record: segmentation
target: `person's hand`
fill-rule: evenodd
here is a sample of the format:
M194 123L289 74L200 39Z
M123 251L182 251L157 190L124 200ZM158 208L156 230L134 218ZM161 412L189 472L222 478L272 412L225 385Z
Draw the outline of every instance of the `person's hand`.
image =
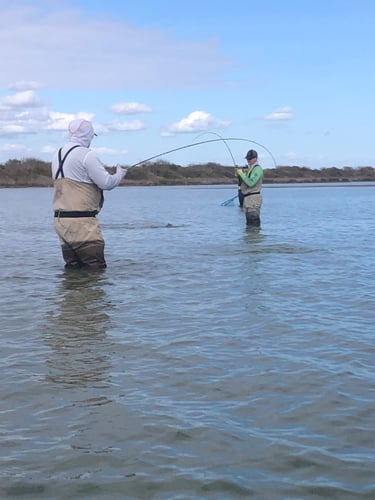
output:
M122 179L123 178L126 176L128 169L128 168L123 167L119 165L117 165L116 169L116 173L120 174Z
M117 169L115 168L117 167L109 167L105 166L106 171L110 174L112 175L115 174Z
M243 169L241 168L236 168L236 175L239 176L243 173Z

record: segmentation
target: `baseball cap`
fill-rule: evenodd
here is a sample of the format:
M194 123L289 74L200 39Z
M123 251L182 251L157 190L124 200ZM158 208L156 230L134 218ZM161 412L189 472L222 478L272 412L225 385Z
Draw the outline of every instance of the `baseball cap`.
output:
M258 157L258 155L256 151L252 149L248 151L246 155L245 159L250 160Z

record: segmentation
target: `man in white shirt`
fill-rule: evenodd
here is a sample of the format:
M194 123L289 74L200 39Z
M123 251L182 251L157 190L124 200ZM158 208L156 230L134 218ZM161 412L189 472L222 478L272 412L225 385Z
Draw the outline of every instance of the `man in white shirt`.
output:
M84 267L97 268L106 268L104 253L105 242L103 238L99 221L96 217L103 205L103 190L110 190L119 185L126 174L127 170L118 166L114 174L109 173L94 151L89 148L95 134L91 122L77 118L69 124L69 141L55 153L52 162L52 174L55 190L53 204L55 229L58 234L65 263L65 268L80 268Z

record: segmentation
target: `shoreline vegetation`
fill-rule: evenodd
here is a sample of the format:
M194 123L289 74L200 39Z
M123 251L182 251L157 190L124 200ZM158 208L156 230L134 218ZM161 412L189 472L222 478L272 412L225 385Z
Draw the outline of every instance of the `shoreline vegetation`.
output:
M148 162L136 167L130 168L121 185L128 186L204 185L237 184L233 166L224 166L216 163L194 164L185 167L164 161ZM292 166L279 166L269 169L264 169L264 184L288 183L370 182L375 181L375 169L369 166L352 168L348 167L339 168L329 167L318 169L311 169L306 167ZM5 163L0 165L0 188L15 187L52 187L53 183L51 176L50 163L32 158L18 160L9 160Z

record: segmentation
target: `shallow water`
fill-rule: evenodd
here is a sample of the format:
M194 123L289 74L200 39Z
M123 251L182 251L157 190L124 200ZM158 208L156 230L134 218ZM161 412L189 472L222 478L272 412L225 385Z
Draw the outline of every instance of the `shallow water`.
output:
M373 239L375 221L374 185L265 186L261 230L246 229L243 212L236 206L223 207L219 204L235 194L234 186L119 188L107 194L101 220L106 243L107 270L94 273L64 271L58 241L53 228L50 189L4 189L0 191L1 310L0 465L0 498L67 499L345 499L375 499L374 314Z

